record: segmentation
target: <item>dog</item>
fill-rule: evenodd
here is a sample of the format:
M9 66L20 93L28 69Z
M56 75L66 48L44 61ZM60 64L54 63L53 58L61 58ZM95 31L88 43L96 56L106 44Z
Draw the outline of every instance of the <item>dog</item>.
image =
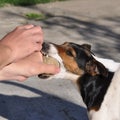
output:
M90 120L120 120L120 86L119 88L120 82L120 63L118 63L114 61L109 59L105 59L97 57L91 51L91 45L87 44L83 44L81 45L69 42L65 42L64 44L59 45L52 43L43 43L42 53L43 51L44 55L46 55L50 56L58 60L60 64L60 71L58 74L52 75L43 74L37 75L41 78L47 79L58 78L70 79L71 80L78 86L78 89L86 106L88 111L88 115Z

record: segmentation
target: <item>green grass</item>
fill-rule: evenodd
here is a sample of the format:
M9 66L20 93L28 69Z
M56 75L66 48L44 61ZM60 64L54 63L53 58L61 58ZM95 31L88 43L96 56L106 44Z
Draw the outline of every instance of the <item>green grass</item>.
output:
M41 13L42 14L34 13L28 13L24 15L26 16L25 17L28 19L33 20L42 20L46 19L46 16L45 15Z
M6 4L10 4L20 6L25 6L34 5L40 3L45 3L59 1L66 1L64 0L0 0L0 6L4 6Z

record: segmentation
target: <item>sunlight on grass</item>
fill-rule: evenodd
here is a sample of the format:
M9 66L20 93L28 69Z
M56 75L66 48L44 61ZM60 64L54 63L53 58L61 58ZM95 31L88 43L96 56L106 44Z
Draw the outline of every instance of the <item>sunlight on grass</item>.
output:
M33 20L42 20L46 19L46 16L44 14L40 13L41 14L35 13L28 13L24 15L26 16L25 17L28 19Z
M9 4L21 6L25 6L38 4L41 3L45 3L59 1L66 1L64 0L0 0L0 6L5 6L3 5Z

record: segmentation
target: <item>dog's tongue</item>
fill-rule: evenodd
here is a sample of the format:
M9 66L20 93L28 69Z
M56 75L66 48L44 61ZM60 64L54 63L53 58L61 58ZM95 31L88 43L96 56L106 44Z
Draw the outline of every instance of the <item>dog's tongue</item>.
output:
M54 58L49 56L43 56L43 62L47 64L57 65L55 66L60 67L60 63Z

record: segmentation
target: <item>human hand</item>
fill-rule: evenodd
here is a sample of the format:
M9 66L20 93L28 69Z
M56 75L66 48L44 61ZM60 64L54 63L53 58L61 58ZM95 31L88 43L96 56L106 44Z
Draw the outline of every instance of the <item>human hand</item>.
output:
M59 72L59 68L53 65L48 65L43 63L42 56L43 55L39 52L36 52L32 54L27 57L20 60L5 67L0 71L0 80L16 80L23 81L27 79L29 77L43 73L48 73L55 74Z
M11 51L10 58L11 56L10 62L17 61L17 60L25 57L36 51L40 51L42 47L43 38L43 34L41 28L39 26L29 25L25 25L21 26L15 28L17 29L15 29L4 37L0 42L0 44L4 46L9 48Z

